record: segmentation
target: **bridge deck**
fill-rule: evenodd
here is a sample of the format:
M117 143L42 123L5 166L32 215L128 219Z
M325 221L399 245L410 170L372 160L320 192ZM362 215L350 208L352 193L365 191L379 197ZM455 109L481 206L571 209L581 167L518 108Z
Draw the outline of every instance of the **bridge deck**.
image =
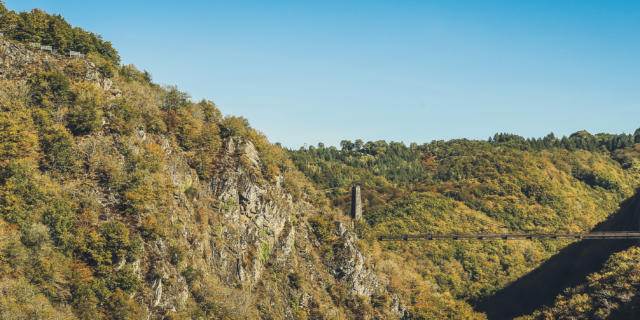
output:
M406 235L381 235L376 238L380 241L407 240L437 240L446 239L461 240L465 239L474 240L496 240L529 239L548 238L553 239L562 238L585 239L640 239L640 232L611 231L609 232L577 233L541 233L519 234L428 234Z

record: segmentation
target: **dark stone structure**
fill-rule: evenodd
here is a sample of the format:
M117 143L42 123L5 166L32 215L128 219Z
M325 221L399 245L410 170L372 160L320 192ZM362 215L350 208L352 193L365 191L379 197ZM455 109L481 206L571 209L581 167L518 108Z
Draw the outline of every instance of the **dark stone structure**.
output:
M360 185L356 184L355 183L352 187L351 211L351 218L355 220L361 220L362 218L362 209L361 194L361 190Z

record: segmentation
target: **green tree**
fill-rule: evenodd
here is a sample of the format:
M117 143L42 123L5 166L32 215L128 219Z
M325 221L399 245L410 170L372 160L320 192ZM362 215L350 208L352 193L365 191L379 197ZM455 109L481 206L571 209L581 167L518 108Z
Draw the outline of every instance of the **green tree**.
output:
M107 319L119 320L142 319L146 319L145 311L144 313L136 302L132 300L126 292L118 288L110 295L105 305L108 310L107 315L108 313Z
M342 149L342 151L349 151L353 150L354 146L354 145L351 141L347 140L342 140L340 143L340 145Z
M188 94L180 91L174 86L169 86L167 90L162 103L161 110L169 112L170 111L177 112L178 109L183 108L188 106L188 102L189 96Z
M76 156L74 150L75 142L72 135L63 126L55 125L43 132L40 136L40 147L44 154L44 166L49 169L56 170L62 173L66 173L71 172L76 162Z
M69 128L74 135L85 135L101 127L102 123L103 112L102 109L105 104L103 94L95 85L89 84L83 84L78 87L78 93L72 107L71 107L67 116L67 124Z
M37 134L33 128L32 120L27 110L21 109L15 109L10 112L4 111L0 113L0 167L4 166L12 159L22 159L26 158L35 159L39 158L38 142L38 138Z
M43 222L49 227L49 231L54 244L65 250L70 249L75 237L73 230L76 219L76 213L77 209L76 204L66 199L57 199L48 205L43 214Z
M33 103L45 106L58 106L70 103L74 96L70 89L71 87L70 82L66 76L61 72L57 70L49 72L36 72L28 81L30 92Z
M39 211L41 203L47 198L40 185L35 178L35 169L32 164L27 161L12 161L2 170L1 181L3 182L0 191L0 214L5 220L19 225L23 229L39 219Z

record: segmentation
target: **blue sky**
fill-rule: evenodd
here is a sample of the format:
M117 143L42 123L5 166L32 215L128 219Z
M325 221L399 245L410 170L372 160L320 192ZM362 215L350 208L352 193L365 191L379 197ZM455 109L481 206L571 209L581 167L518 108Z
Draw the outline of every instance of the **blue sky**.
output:
M197 100L204 98L214 100L224 113L248 117L253 127L265 133L271 141L295 148L320 142L337 145L341 139L388 140L423 143L436 139L463 138L484 139L496 132L511 132L527 137L539 137L553 131L558 137L583 129L593 132L631 133L640 126L640 2L634 1L387 1L315 1L229 1L90 1L4 0L8 8L20 11L38 7L52 13L60 13L71 23L102 35L119 50L123 62L150 71L156 83L177 85Z

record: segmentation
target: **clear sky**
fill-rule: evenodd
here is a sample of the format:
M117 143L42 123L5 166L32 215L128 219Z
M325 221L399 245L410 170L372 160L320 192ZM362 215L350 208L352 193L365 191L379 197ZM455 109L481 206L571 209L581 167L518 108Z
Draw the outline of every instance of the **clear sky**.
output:
M485 139L497 132L511 132L527 137L539 137L553 131L559 137L583 129L593 132L631 133L640 126L640 1L286 1L168 1L4 0L8 8L21 11L37 7L52 13L60 13L72 24L99 34L113 43L125 63L150 71L156 83L177 85L197 100L204 98L215 101L223 113L243 116L273 141L291 147L320 142L337 145L341 139L386 140L423 143L436 139L466 138Z

